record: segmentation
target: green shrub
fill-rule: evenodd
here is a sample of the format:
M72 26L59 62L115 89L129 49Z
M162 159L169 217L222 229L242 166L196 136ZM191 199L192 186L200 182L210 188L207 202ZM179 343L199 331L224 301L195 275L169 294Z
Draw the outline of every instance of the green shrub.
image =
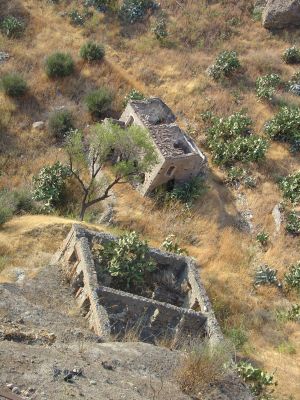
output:
M290 78L292 79L288 82L291 84L300 84L300 71L298 71Z
M13 16L8 16L4 18L0 24L0 29L3 34L10 38L18 38L21 36L25 29L25 25L22 21L17 18Z
M295 211L291 211L287 216L287 223L286 228L287 232L293 235L300 235L300 217Z
M184 183L176 185L175 186L172 191L166 193L166 200L168 201L172 200L179 201L184 204L190 206L207 191L207 186L204 179L201 177L195 177Z
M67 110L57 110L59 111L54 111L50 116L49 118L48 125L50 133L54 135L56 138L61 139L65 138L68 133L72 130L74 129L74 125L73 116L71 112Z
M288 64L296 64L300 63L300 49L295 46L293 46L291 47L286 49L282 56L282 59Z
M277 271L273 269L266 265L263 265L259 267L259 268L256 272L254 279L254 284L258 286L261 285L274 285L272 284L278 285L277 272Z
M46 210L51 210L51 208L60 205L61 201L62 201L66 184L66 179L69 175L69 169L65 166L60 163L61 162L57 162L51 166L47 166L41 169L37 176L33 177L33 198L38 201L42 201Z
M176 241L176 239L175 235L171 234L166 237L161 246L164 250L168 252L177 254L182 255L184 254L187 255L187 250L183 248L182 249Z
M292 150L296 151L300 151L300 109L297 107L285 107L287 106L281 108L277 114L271 120L266 123L265 128L265 132L273 139L277 141L286 142L292 145Z
M87 95L85 99L85 103L89 111L93 116L97 117L101 117L106 112L110 109L112 103L113 97L112 93L107 89L105 88L101 88L92 91Z
M207 136L207 144L212 153L213 159L214 162L219 165L230 166L237 162L255 162L264 158L268 144L265 139L251 133L252 120L242 111L241 112L237 112L226 118L219 118L212 115L203 115L205 122L209 121L210 125L206 132Z
M132 24L143 20L146 16L148 11L153 11L159 8L159 4L154 0L124 0L120 8L119 13L119 17L121 21L127 24Z
M155 22L154 26L152 27L152 31L154 34L157 40L162 43L167 36L168 36L167 25L167 21L165 16L163 15L161 15Z
M113 279L113 284L119 288L126 289L139 289L145 285L145 274L151 272L155 269L155 264L149 255L149 248L147 242L140 239L137 233L133 231L120 237L114 242L110 242L104 245L99 249L94 252L101 266L107 269L107 270Z
M291 321L300 322L300 304L293 304L290 309L286 310L280 310L276 312L276 318L281 321Z
M271 396L275 389L271 386L275 386L278 384L274 380L274 375L264 372L262 369L254 367L250 362L246 362L242 361L237 364L237 373L249 386L252 394L262 400L271 400Z
M80 57L89 62L93 61L97 61L103 59L105 55L105 50L103 45L95 43L96 42L89 41L82 46L80 50Z
M91 6L95 7L97 10L101 12L114 11L117 9L118 5L116 0L85 0L84 3L84 5L88 7Z
M259 232L261 233L257 234L256 238L259 243L263 246L266 246L268 244L269 238L269 234L265 232Z
M80 26L84 25L85 21L90 18L93 14L94 13L87 11L89 10L83 10L85 11L81 12L77 9L73 9L69 14L70 20L72 25L79 26Z
M70 75L73 73L74 69L74 62L70 54L58 52L49 56L46 60L45 67L45 71L48 77L51 78L65 77Z
M260 77L256 80L256 94L259 99L263 99L272 100L274 94L281 81L280 76L276 74L269 74L264 76Z
M6 222L14 216L12 215L18 214L24 212L30 212L34 210L34 205L32 200L31 195L26 189L16 190L11 191L7 189L2 189L0 192L0 226Z
M22 96L27 92L28 88L26 81L18 74L16 73L10 73L3 76L1 81L2 87L6 95L13 97L18 97Z
M299 204L300 202L300 171L293 174L291 174L280 180L279 184L280 188L283 193L284 198L288 199L293 204Z
M130 100L144 100L145 98L144 94L135 89L132 89L125 97L123 102L124 106L125 107Z
M290 266L288 271L285 275L284 279L286 284L290 289L294 289L300 293L300 262L297 263L297 264Z
M240 68L240 61L239 61L237 53L234 51L225 51L221 53L220 53L217 58L215 64L214 64L208 69L208 73L213 79L218 80L225 77L229 77L230 76Z
M237 328L230 328L230 329L226 331L226 334L230 339L235 346L236 350L240 350L243 346L248 340L248 336L245 330L241 327Z

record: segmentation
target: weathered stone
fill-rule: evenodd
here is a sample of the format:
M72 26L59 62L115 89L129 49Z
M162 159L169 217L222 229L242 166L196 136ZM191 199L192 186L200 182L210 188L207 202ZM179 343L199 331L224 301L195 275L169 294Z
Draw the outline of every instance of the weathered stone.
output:
M291 27L296 26L300 26L300 0L268 0L265 8L263 13L262 20L263 26L268 29L279 29Z
M9 59L9 54L1 51L0 54L0 64L5 62L5 61Z
M36 130L42 130L44 127L45 123L42 121L36 121L38 122L34 122L32 125L32 128Z

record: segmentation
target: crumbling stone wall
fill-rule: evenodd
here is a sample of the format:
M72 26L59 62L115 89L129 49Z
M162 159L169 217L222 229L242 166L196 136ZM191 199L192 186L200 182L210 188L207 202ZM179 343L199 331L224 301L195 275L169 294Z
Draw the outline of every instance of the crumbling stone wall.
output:
M61 248L53 258L52 263L60 265L64 271L83 314L86 316L92 329L104 340L109 340L111 333L117 336L124 337L127 329L134 329L138 326L138 334L141 340L153 342L155 338L166 336L176 342L183 337L200 337L207 336L213 341L222 341L223 337L210 303L200 279L196 264L192 258L166 253L156 249L150 249L150 255L156 262L168 271L173 271L180 282L184 281L188 287L187 293L184 303L181 307L168 303L136 295L104 286L98 279L91 249L92 242L106 243L117 239L113 236L105 233L99 233L87 230L74 224Z

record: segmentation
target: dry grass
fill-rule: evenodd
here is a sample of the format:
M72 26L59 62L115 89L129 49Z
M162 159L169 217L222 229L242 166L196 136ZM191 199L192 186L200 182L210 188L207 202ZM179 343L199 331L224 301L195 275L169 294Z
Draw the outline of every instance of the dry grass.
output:
M231 360L231 352L228 346L224 343L211 346L205 341L191 343L187 349L186 349L181 362L177 368L176 375L177 380L182 390L189 395L197 396L198 399L204 398L208 388L217 384L220 383L226 374L226 370L224 364Z
M32 122L46 119L53 108L64 105L76 114L78 126L83 128L92 121L81 103L87 90L102 85L110 86L117 94L113 110L117 113L121 108L122 98L132 86L149 95L161 96L175 112L182 127L192 126L195 130L194 136L201 146L203 139L203 128L200 113L210 108L221 116L245 108L253 119L255 131L262 134L264 124L277 110L280 102L299 104L299 99L281 93L274 103L258 102L253 90L257 76L273 72L279 73L287 81L297 68L281 63L280 57L285 48L299 40L299 32L280 33L272 35L251 19L248 0L214 1L210 8L201 1L188 0L183 3L173 0L163 0L162 6L169 14L170 41L175 45L168 48L161 48L150 31L141 26L126 35L117 22L96 14L83 28L75 28L57 13L76 3L69 1L54 7L45 1L20 0L0 3L0 12L10 12L15 5L19 15L24 15L28 23L25 38L11 42L0 35L0 48L11 53L9 62L4 64L1 71L17 70L23 74L30 86L30 94L21 101L13 102L0 93L0 165L7 154L11 154L5 174L1 177L0 186L12 187L31 183L31 176L45 164L62 158L62 151L45 130L41 132L31 131ZM277 365L278 395L299 394L298 370L299 366L300 340L296 324L279 326L274 319L274 311L282 300L282 293L272 288L252 289L252 276L258 264L266 262L278 269L278 275L283 276L286 266L299 258L300 239L285 235L283 226L278 236L274 234L274 223L271 213L273 208L282 198L275 181L278 176L300 169L299 157L291 154L285 145L271 144L266 161L257 166L250 166L259 181L258 189L246 191L249 207L253 212L255 231L265 230L271 235L271 243L265 253L255 244L255 238L237 231L235 223L237 215L234 190L225 187L222 181L223 174L209 162L211 169L208 178L210 189L206 195L198 201L191 213L186 213L178 203L169 209L158 209L151 199L141 199L138 193L126 186L117 188L117 229L135 229L150 240L152 245L159 246L167 234L174 233L178 241L200 263L202 276L222 326L227 327L244 325L249 333L248 353L270 371ZM40 254L43 261L56 249L68 228L53 228L57 223L70 224L70 220L36 216L13 219L0 233L0 255L8 260L8 269L23 265L30 270L34 263L40 265ZM239 52L243 68L238 78L221 85L212 81L205 72L220 50L233 49ZM77 62L74 76L58 81L49 81L42 70L45 56L57 50L69 51ZM107 46L106 62L94 66L83 64L78 57L79 48L88 38L102 42ZM297 351L295 355L278 353L278 344L289 339ZM0 276L2 281L9 278L6 267ZM235 18L238 24L229 24Z

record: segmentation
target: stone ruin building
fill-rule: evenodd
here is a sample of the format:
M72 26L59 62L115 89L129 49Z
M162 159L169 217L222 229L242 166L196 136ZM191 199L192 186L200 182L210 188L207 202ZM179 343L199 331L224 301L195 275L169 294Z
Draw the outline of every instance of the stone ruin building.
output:
M132 124L136 124L147 129L153 141L157 151L159 160L150 173L146 174L143 182L139 187L140 192L144 195L148 195L156 188L171 181L174 182L184 182L199 175L204 169L206 163L206 159L204 155L198 148L195 143L187 134L183 132L175 122L176 117L167 105L160 98L150 98L146 100L130 100L120 118L119 123L126 127Z
M151 275L147 284L152 290L148 293L139 295L116 289L101 277L97 268L97 263L92 251L92 246L96 244L102 245L117 239L109 234L94 232L83 228L78 225L74 225L60 249L53 258L52 263L61 267L69 282L83 314L89 322L90 328L104 341L111 341L112 336L120 340L125 337L127 332L134 330L140 340L154 344L159 339L170 340L174 345L182 339L195 337L199 338L206 337L215 342L223 340L222 334L213 312L212 307L200 279L195 263L192 258L168 253L155 249L150 249L150 257L156 262L157 268Z

